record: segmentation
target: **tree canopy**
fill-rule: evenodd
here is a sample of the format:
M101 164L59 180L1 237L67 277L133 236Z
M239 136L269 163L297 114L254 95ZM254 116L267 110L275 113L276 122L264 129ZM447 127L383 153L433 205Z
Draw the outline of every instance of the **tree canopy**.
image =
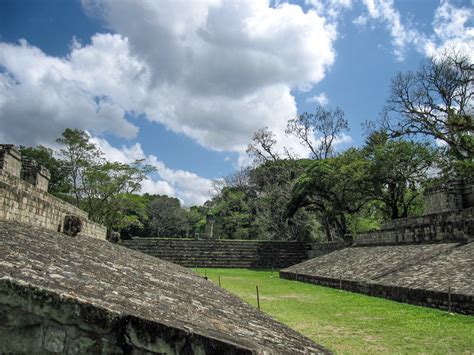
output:
M469 54L450 49L438 56L428 60L416 71L411 71L400 73L393 78L391 86L391 93L385 109L385 128L390 132L392 137L420 135L430 137L436 140L446 147L447 153L450 157L451 167L456 170L457 166L473 168L472 161L474 154L474 123L473 119L474 109L473 103L474 95L474 65Z

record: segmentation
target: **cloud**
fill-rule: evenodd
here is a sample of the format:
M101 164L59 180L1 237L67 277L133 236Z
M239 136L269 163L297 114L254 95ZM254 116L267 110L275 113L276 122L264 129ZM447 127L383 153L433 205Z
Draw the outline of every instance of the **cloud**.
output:
M29 145L50 143L67 127L86 129L97 134L107 131L126 138L133 138L139 129L125 118L125 113L139 108L135 104L137 94L119 83L134 84L134 86L147 80L145 68L139 60L129 54L127 40L118 35L103 34L92 37L92 44L83 48L75 41L67 58L50 57L36 47L30 45L23 39L18 45L0 42L0 115L2 122L0 129L0 140Z
M67 57L50 56L23 40L18 44L0 43L0 114L3 121L0 130L0 140L21 144L47 144L68 127L87 129L96 136L106 132L130 139L136 137L138 129L132 118L142 115L151 121L161 123L174 132L184 134L208 149L243 153L252 135L257 129L267 126L284 140L285 122L297 114L294 91L309 89L324 78L335 59L333 44L337 37L336 27L313 10L305 11L299 6L285 3L271 5L266 0L221 1L217 0L201 1L173 0L156 2L144 0L83 0L83 7L89 15L102 18L115 34L95 34L90 45L83 45L73 38Z
M441 1L440 5L436 10L433 22L434 35L429 38L424 44L423 49L427 55L432 56L439 55L449 48L455 48L469 55L474 59L474 27L467 25L474 17L474 9L465 7L457 7L453 5L448 1Z
M139 143L134 144L130 146L123 146L120 148L113 147L107 140L99 137L91 137L91 141L103 152L106 158L111 161L116 161L124 163L131 163L137 160L144 159L146 164L149 164L156 168L156 174L143 182L142 187L142 193L161 194L179 198L185 206L200 205L207 201L211 196L212 181L201 177L194 173L182 170L174 170L169 168L154 155L146 155Z
M306 102L312 103L316 103L321 106L325 106L328 104L329 100L326 94L327 93L321 93L321 94L310 97L306 99Z
M428 56L435 56L447 49L454 47L467 53L473 53L474 41L474 28L467 25L473 17L474 13L472 8L454 6L449 0L442 0L439 5L434 14L433 28L433 33L428 33L417 30L412 24L403 22L399 11L395 8L393 0L361 0L365 7L367 13L359 16L352 22L356 25L363 27L371 20L380 22L385 24L390 33L395 56L399 60L403 60L406 52L407 48L411 46L421 53Z
M253 133L258 129L265 126L283 136L286 121L297 113L296 105L292 90L305 90L322 80L335 58L333 43L337 36L336 28L313 10L304 12L300 6L283 3L271 7L267 1L246 0L238 1L140 1L84 0L83 5L88 11L102 17L108 26L128 39L131 52L145 62L150 76L150 83L147 96L142 102L141 108L149 120L159 122L175 132L182 133L210 149L243 152Z
M359 16L355 21L356 24L361 25L365 25L367 22L367 17L374 20L377 20L385 24L390 33L392 40L392 44L394 48L394 54L398 60L403 60L405 55L406 47L410 44L414 43L417 44L423 36L419 31L409 26L405 26L402 22L400 12L396 9L395 9L393 0L361 0L365 6L368 13L367 16Z
M353 4L353 0L305 0L305 4L312 6L316 10L318 14L325 15L334 18L338 17L340 13L344 10L351 9Z

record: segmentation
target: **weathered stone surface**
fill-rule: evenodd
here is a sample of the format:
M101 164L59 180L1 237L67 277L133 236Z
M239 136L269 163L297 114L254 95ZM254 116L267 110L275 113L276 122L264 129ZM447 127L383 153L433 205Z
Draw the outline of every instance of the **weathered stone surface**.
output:
M404 267L380 277L377 281L384 284L388 284L412 288L420 288L445 292L450 288L453 293L469 295L474 296L474 243L469 243L465 244L459 244L443 252L426 259L421 259L415 263L405 264Z
M230 354L235 353L318 353L326 351L300 334L281 324L219 287L184 268L132 250L94 238L69 238L63 234L14 222L0 221L0 352L30 351L42 352L56 350L66 353L86 352L91 353L142 353L149 352ZM18 344L19 333L24 341Z
M383 245L423 243L455 242L468 241L474 241L474 207L453 211L448 211L416 217L412 217L393 220L383 224L380 230L357 234L355 242L356 245Z
M453 180L439 186L429 189L425 193L425 213L430 214L449 211L454 211L467 208L474 207L474 183L465 181Z
M65 202L27 182L0 169L0 220L11 220L42 227L57 231L62 231L65 215L73 215L81 218L83 222L83 228L79 236L90 236L102 239L106 239L106 228L89 220L86 212L72 205Z
M307 251L308 259L310 259L328 254L337 250L340 250L348 247L352 244L347 242L341 241L334 241L336 242L313 243L309 244L307 248Z
M77 216L69 215L65 215L64 220L63 233L70 236L74 237L79 233L82 231L83 226L83 222L81 218Z
M121 244L127 247L187 267L228 267L251 268L281 268L293 265L307 259L307 253L309 245L297 242L275 241L202 240L170 239L146 238L137 238L132 240L124 240Z
M15 146L11 144L0 144L0 170L1 170L13 176L20 178L21 168L21 153L17 150Z
M444 309L451 309L458 312L470 314L474 314L474 242L463 244L455 243L412 245L351 247L295 265L280 272L280 277L358 292L400 301Z

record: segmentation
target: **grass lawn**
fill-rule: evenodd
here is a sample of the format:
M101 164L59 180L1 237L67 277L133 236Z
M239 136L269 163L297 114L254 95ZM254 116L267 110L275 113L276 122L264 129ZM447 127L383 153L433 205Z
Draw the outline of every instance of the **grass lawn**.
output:
M203 276L204 272L216 284L220 275L222 287L237 295L256 307L256 285L259 285L261 309L265 312L334 352L343 354L366 353L397 353L474 354L474 317L448 313L438 310L404 304L373 297L292 281L280 279L277 271L272 276L270 271L259 271L243 269L193 269Z

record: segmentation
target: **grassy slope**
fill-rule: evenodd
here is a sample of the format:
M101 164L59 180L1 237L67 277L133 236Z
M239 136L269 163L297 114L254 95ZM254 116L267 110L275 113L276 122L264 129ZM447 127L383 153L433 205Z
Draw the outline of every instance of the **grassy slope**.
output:
M474 354L474 317L450 314L438 310L404 304L373 297L287 280L279 279L277 271L271 278L271 272L240 269L196 269L202 276L206 271L208 278L217 283L220 274L222 286L256 307L256 296L255 285L259 285L261 307L263 311L307 336L316 342L338 353L435 353L439 354L454 353L463 353Z

